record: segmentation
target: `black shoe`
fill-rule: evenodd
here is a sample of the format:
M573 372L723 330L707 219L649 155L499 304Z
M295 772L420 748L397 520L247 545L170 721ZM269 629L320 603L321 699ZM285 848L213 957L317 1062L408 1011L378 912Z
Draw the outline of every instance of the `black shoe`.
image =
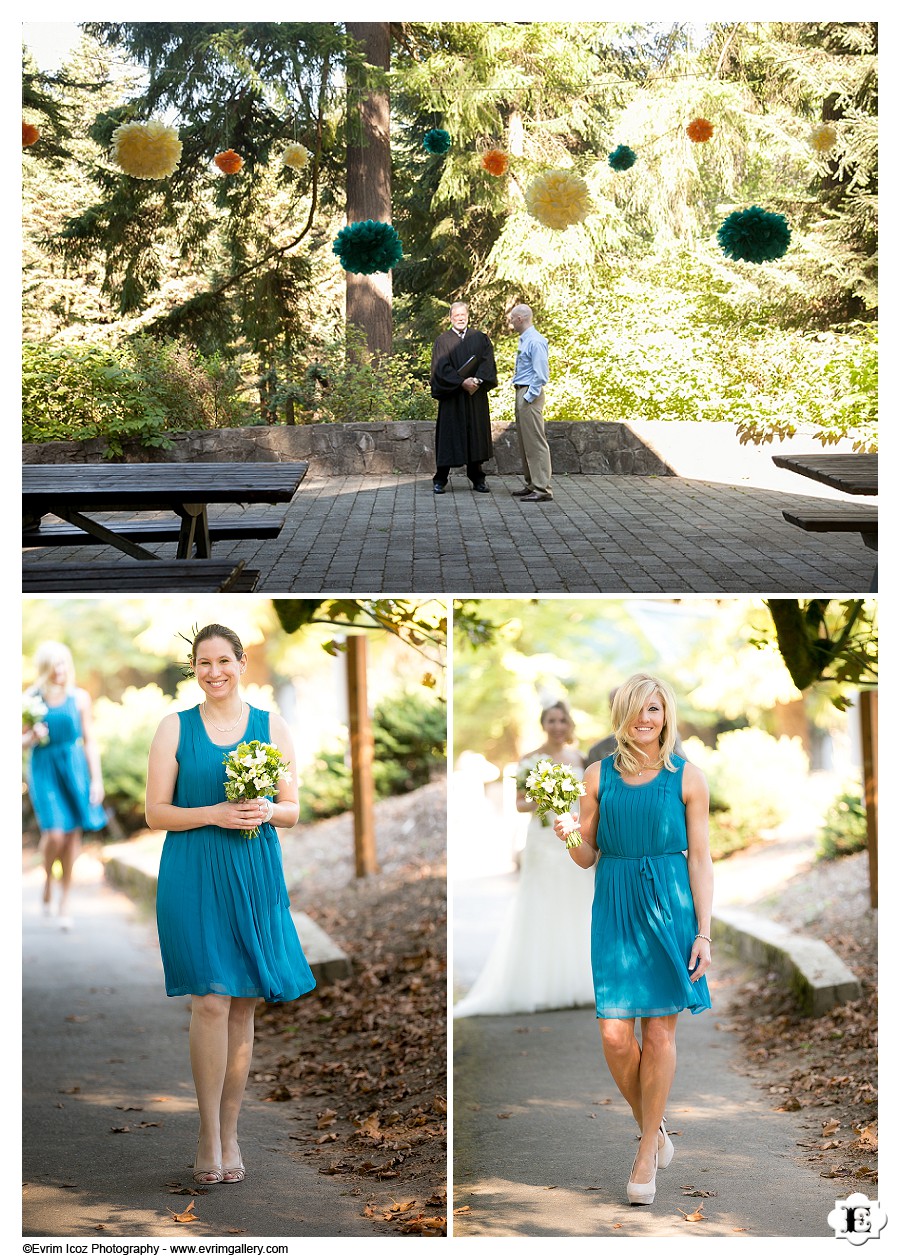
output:
M535 492L534 490L528 487L524 487L511 492L512 496L522 498Z
M490 491L486 481L480 481L482 482L472 484L473 491L483 493L489 493Z
M444 494L446 489L446 485L441 483L433 482L433 492L436 494Z
M553 496L548 494L537 491L535 491L520 497L520 502L542 502L553 501Z

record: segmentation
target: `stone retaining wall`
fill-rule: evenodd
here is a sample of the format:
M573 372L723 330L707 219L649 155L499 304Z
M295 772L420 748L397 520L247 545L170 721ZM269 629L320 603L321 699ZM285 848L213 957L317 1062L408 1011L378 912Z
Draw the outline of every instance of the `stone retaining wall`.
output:
M311 474L325 475L414 473L428 476L434 469L434 423L390 421L201 430L175 435L171 449L161 450L133 445L118 462L230 462L309 461ZM555 421L546 425L554 473L672 475L671 467L625 423ZM23 463L104 462L102 438L84 442L55 442L23 445ZM494 458L486 465L486 471L506 475L517 474L521 468L515 424L493 423Z

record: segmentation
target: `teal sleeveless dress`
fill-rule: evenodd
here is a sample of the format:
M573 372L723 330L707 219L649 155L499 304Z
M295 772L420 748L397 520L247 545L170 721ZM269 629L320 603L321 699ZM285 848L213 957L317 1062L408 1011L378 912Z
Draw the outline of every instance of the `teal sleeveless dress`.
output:
M159 868L157 898L157 924L167 992L170 996L211 993L276 1002L290 1001L316 987L293 924L283 871L281 850L274 826L266 822L252 841L243 838L240 831L208 825L166 835ZM225 801L224 755L245 740L269 741L269 713L252 707L246 731L240 740L226 746L213 743L206 732L198 706L179 713L178 771L172 804L182 807L198 807Z
M694 1015L712 1006L705 976L692 984L688 967L697 925L688 874L685 808L682 797L683 758L673 755L674 772L664 769L645 784L625 784L609 756L601 761L597 844L600 854L596 867L591 934L591 952L597 1015L601 1018L625 1018L670 1015L687 1009Z
M48 729L48 742L32 747L28 768L28 783L31 802L41 831L96 831L106 826L107 820L104 807L90 803L90 773L83 742L82 724L75 694L70 692L62 703L52 707L47 704L47 713L43 720Z

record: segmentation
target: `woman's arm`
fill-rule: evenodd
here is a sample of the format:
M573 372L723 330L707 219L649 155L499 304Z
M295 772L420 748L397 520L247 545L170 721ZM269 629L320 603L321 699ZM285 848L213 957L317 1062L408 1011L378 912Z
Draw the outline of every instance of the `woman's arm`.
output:
M83 744L90 775L90 801L92 805L102 804L105 793L103 782L99 749L93 729L91 701L86 691L78 687L75 696L81 722Z
M577 846L567 850L573 861L585 870L595 866L598 856L596 837L599 820L599 802L598 798L600 771L600 762L588 767L584 774L586 794L580 798L579 822L576 824L571 816L558 818L554 830L558 838L564 841L569 832L577 828L581 830L582 843Z
M289 766L290 782L280 779L270 821L273 825L288 828L296 825L299 815L298 793L299 791L293 743L289 728L281 715L270 713L270 741L278 747Z
M709 845L709 794L705 777L698 767L688 762L684 767L682 783L682 797L685 807L688 842L688 871L699 934L710 937L713 884L713 868ZM696 938L693 943L689 966L692 983L700 978L710 966L711 950L709 940Z
M215 825L228 829L250 829L259 823L258 806L254 809L252 818L246 802L222 802L206 806L186 808L172 804L178 771L177 752L180 724L177 712L163 718L154 737L149 754L146 792L145 815L148 826L155 829L179 832L190 830L205 825Z

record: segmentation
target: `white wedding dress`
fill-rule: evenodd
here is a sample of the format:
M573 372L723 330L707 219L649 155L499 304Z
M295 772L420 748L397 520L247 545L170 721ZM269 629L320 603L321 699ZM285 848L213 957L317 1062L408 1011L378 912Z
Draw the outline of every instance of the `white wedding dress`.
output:
M516 891L498 937L477 980L452 1011L455 1018L476 1015L524 1013L594 1004L590 941L594 871L578 868L553 830L554 814L550 813L545 827L535 814L530 818Z

